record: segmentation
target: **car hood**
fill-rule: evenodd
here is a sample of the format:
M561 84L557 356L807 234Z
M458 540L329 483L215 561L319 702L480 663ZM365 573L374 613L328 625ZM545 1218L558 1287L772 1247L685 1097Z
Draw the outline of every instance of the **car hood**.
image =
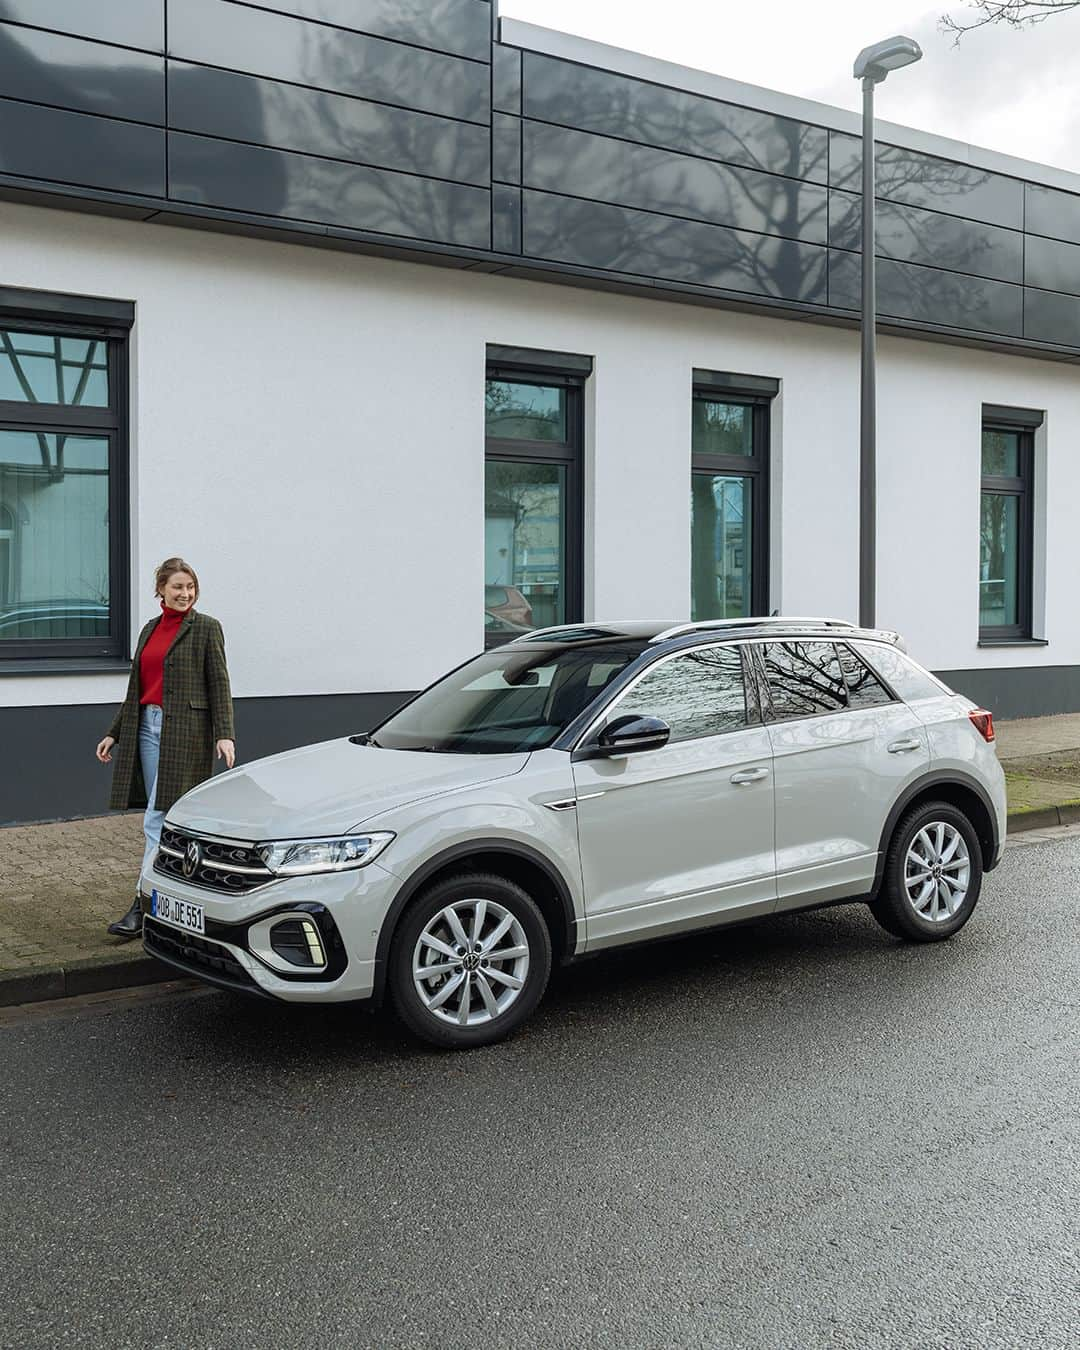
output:
M169 822L199 832L250 841L324 836L348 832L371 817L392 808L515 774L528 763L529 754L463 755L385 749L356 744L346 738L317 744L258 760L206 781L182 797L167 813Z

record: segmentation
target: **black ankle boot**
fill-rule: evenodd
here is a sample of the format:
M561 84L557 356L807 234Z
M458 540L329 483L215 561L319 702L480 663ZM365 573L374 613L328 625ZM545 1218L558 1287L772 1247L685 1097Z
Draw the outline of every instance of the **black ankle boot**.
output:
M128 939L133 939L139 937L142 931L142 916L140 899L137 895L130 908L123 918L109 925L107 930L109 934Z

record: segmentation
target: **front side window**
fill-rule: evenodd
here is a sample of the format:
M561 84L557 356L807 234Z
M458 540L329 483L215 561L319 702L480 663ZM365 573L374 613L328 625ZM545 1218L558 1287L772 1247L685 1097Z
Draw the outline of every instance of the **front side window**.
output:
M573 622L581 617L580 559L582 403L580 381L570 377L516 375L502 369L491 369L486 385L485 538L485 646L498 645L527 630Z
M22 321L6 325L0 316L0 663L26 659L116 656L125 646L126 544L120 527L126 515L123 476L121 365L124 333L78 332L69 324Z
M714 736L741 729L750 724L744 685L742 659L738 646L719 646L691 652L664 660L647 672L611 712L611 716L629 714L661 718L670 728L670 743Z
M765 672L767 693L771 708L772 720L779 721L795 719L844 710L848 705L847 685L835 645L831 642L815 641L789 641L762 644L760 649Z
M1031 591L1033 430L1025 428L984 424L982 435L979 577L979 624L981 638L1030 638Z
M767 586L764 544L768 403L763 400L743 402L726 400L695 389L692 414L691 531L691 611L694 621L747 616L766 609Z

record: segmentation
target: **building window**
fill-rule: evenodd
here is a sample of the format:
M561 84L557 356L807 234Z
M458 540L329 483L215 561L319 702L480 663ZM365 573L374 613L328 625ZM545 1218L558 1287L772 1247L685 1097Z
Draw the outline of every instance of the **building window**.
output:
M767 473L770 400L779 387L775 381L725 376L696 371L692 409L691 536L691 614L694 621L767 613L768 593L767 560Z
M532 365L492 361L490 348L486 393L485 532L485 645L498 645L527 630L579 621L582 617L582 480L583 390L587 358L563 358L579 367L560 370L556 358L534 353Z
M1021 409L1015 419L1003 408L988 417L985 411L982 430L979 583L979 626L981 639L1025 639L1031 636L1034 428L1036 424L1020 422Z
M127 554L126 341L132 307L71 297L4 291L0 293L0 666L10 671L24 668L26 661L122 658L127 651Z

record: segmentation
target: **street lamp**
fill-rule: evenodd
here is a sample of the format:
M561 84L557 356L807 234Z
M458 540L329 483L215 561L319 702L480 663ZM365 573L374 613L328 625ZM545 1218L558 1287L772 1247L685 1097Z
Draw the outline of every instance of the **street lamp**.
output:
M918 61L923 54L919 44L909 37L895 36L861 50L854 64L853 76L862 81L863 97L862 155L862 253L860 440L860 512L859 623L874 628L876 620L876 291L875 234L874 89L891 71Z

